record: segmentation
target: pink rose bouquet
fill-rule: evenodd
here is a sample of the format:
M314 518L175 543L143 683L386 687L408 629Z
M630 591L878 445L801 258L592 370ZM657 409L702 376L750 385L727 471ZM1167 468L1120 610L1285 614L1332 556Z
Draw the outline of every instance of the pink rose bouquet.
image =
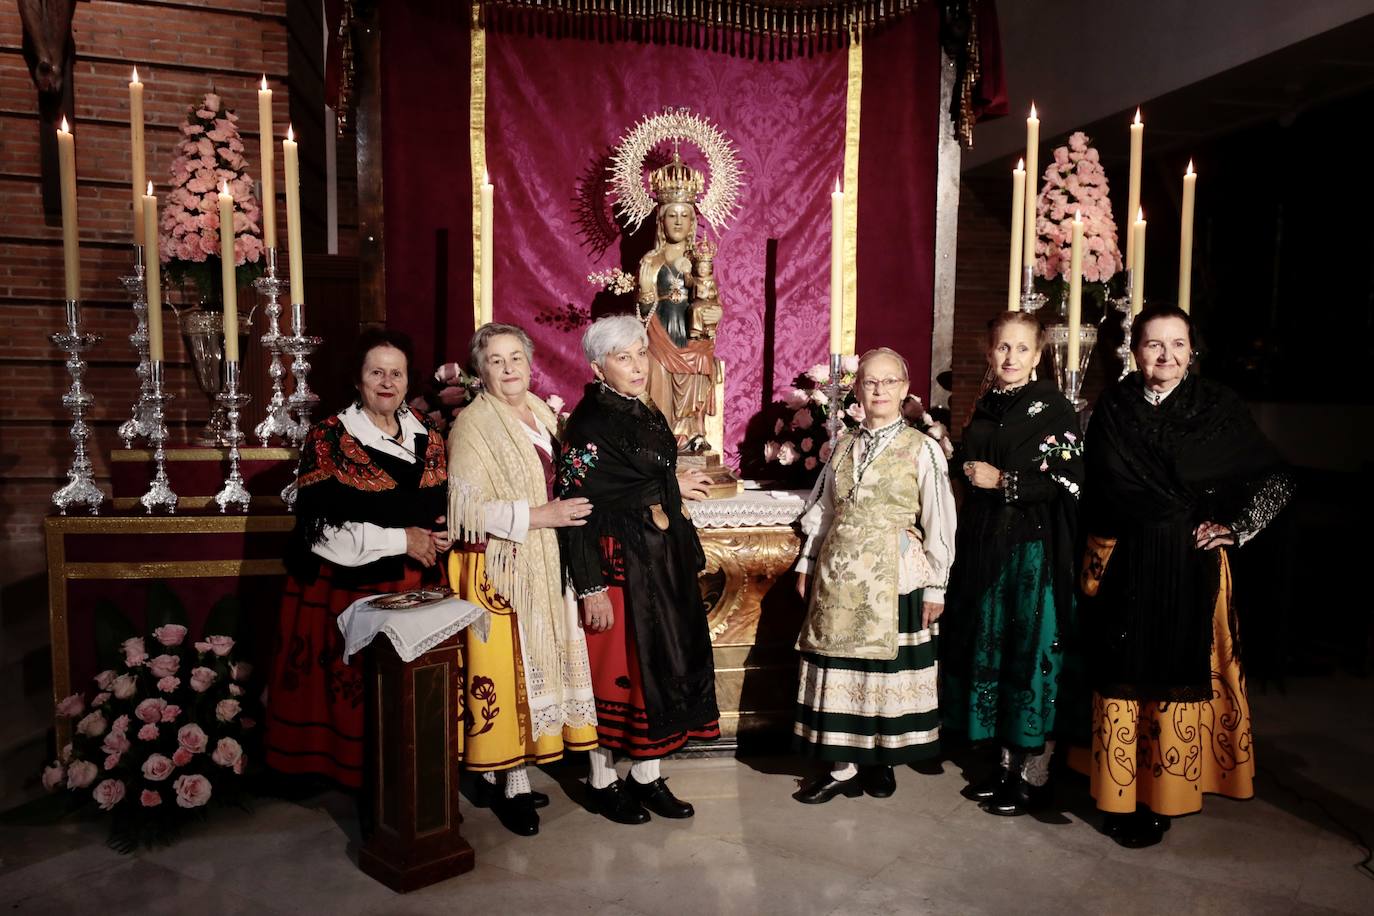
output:
M58 759L45 765L40 780L48 791L64 796L72 806L91 805L111 818L110 844L121 851L168 841L188 817L199 816L217 804L235 803L244 795L244 774L255 747L256 691L248 683L253 666L236 656L238 647L232 637L211 631L192 641L185 624L163 620L147 637L116 638L101 651L110 667L95 676L90 699L78 692L57 703L57 712L69 722L73 739Z
M1090 139L1080 130L1070 135L1066 146L1056 148L1044 171L1043 184L1037 198L1035 264L1036 289L1048 295L1052 304L1057 306L1066 299L1074 217L1080 213L1084 224L1082 266L1085 298L1094 299L1101 308L1108 294L1108 284L1123 268L1122 253L1118 246L1118 229L1111 210L1108 181L1097 150L1090 146Z

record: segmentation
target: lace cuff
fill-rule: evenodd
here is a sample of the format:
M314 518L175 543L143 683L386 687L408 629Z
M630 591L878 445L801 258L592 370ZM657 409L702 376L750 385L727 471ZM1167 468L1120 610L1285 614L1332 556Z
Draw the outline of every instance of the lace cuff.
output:
M1294 481L1287 472L1276 472L1265 478L1238 517L1229 527L1236 537L1238 547L1246 543L1271 523L1291 500L1295 489Z
M1004 501L1009 504L1016 502L1019 496L1019 472L1015 471L1004 471L1002 474L1001 486L1003 491Z
M604 593L608 590L607 586L603 585L594 588L578 591L576 596L579 600Z

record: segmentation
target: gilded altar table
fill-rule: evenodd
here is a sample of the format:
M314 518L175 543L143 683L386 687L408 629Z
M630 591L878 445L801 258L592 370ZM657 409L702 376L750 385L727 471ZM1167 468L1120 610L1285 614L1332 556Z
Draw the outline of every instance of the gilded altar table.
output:
M707 605L716 675L716 692L721 715L721 741L698 747L697 753L731 753L738 747L783 743L790 734L797 680L797 657L794 647L805 609L789 578L783 578L798 556L802 540L793 526L804 505L805 491L774 491L746 489L736 497L688 503L707 561L699 582Z

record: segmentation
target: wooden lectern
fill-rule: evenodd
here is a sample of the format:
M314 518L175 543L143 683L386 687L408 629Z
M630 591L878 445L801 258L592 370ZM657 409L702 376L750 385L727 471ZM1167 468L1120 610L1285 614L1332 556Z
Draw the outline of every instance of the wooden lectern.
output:
M361 871L402 894L465 873L474 867L474 851L460 834L458 760L463 690L462 632L407 663L401 660L389 639L378 638L366 649L368 797L374 828L358 858Z

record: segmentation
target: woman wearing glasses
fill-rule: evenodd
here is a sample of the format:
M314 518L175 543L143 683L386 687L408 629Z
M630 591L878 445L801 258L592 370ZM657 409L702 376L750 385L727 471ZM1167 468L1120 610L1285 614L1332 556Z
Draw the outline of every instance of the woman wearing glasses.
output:
M894 765L925 759L938 753L937 648L938 625L955 544L955 509L945 456L935 441L905 423L900 410L910 387L906 362L897 352L881 347L861 356L855 392L865 416L860 429L841 437L800 522L807 539L798 564L798 590L810 607L796 646L802 653L794 735L801 753L829 762L831 771L806 782L793 797L805 804L825 803L837 795L887 797L895 791Z

